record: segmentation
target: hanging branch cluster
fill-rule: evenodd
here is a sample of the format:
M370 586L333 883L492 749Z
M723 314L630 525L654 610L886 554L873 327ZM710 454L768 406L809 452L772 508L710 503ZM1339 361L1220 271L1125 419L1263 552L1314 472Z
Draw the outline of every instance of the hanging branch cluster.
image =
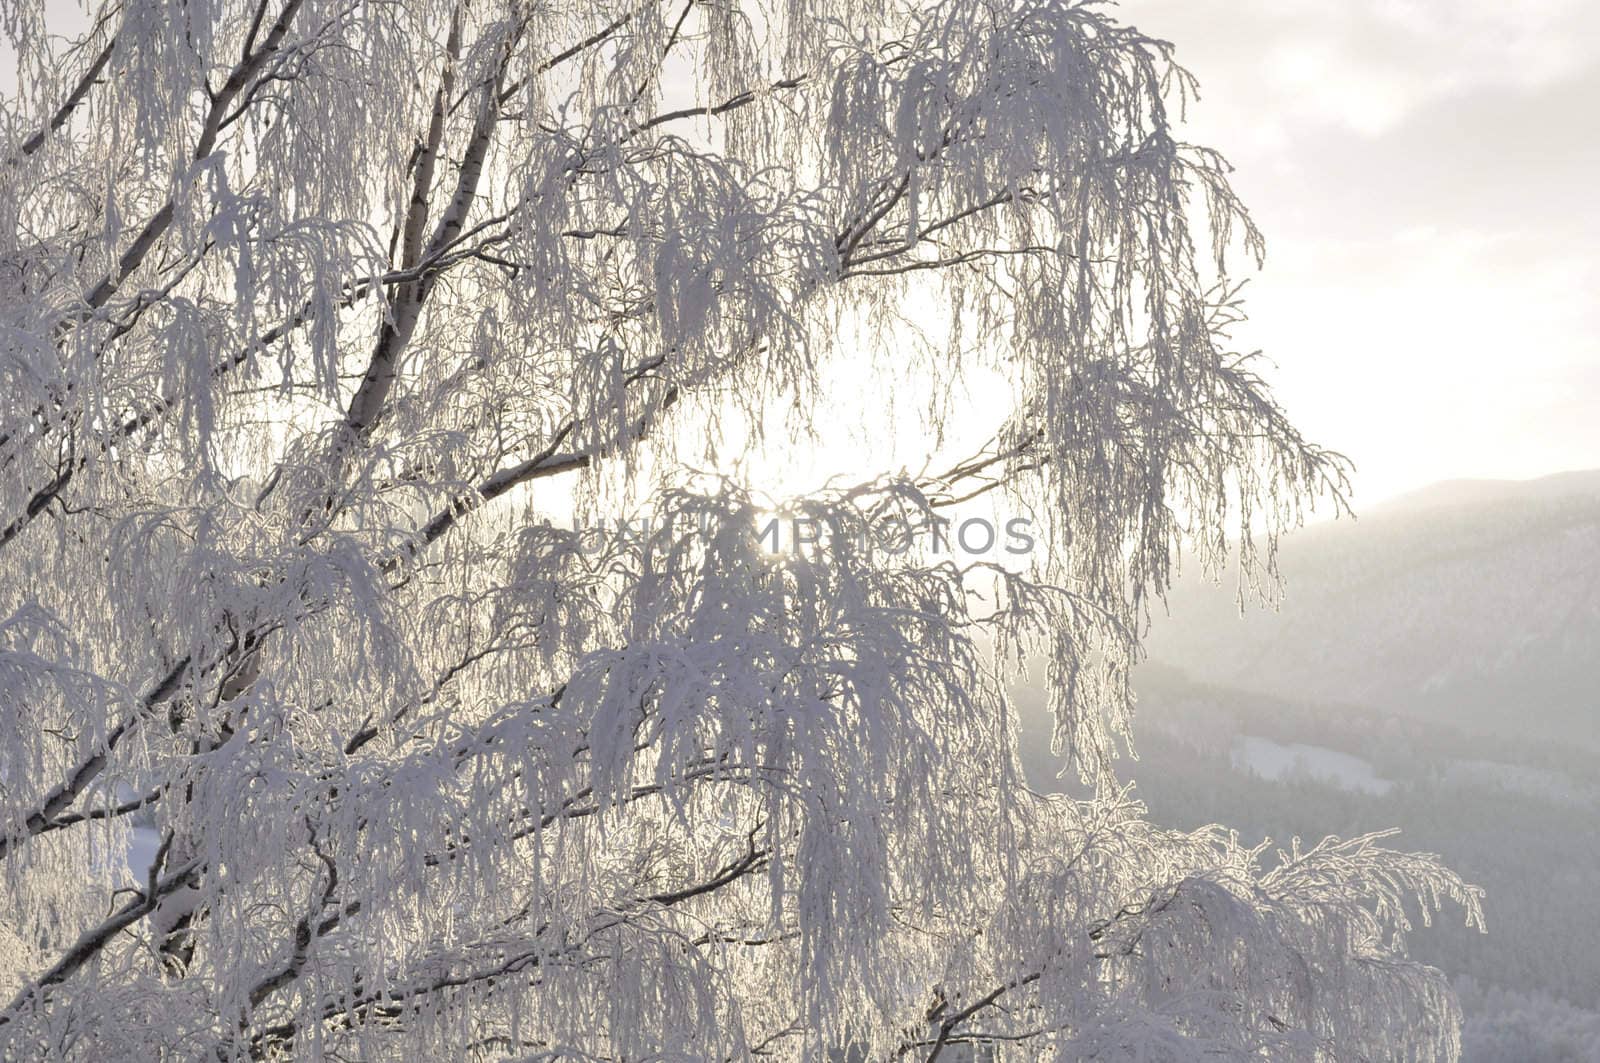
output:
M1455 1004L1438 973L1404 960L1402 931L1447 899L1478 921L1478 894L1430 858L1386 849L1377 835L1269 856L1216 829L1184 834L1150 826L1112 770L1131 717L1127 675L1149 607L1183 548L1218 567L1230 532L1292 525L1306 500L1342 486L1342 461L1300 438L1225 332L1238 314L1224 256L1261 250L1218 155L1181 142L1168 109L1193 88L1168 46L1077 0L658 0L548 4L531 0L107 0L76 39L57 37L40 0L3 0L0 12L20 87L0 103L0 1056L7 1058L707 1059L934 1058L983 1041L1030 1058L1454 1058ZM674 475L680 458L775 416L822 423L828 375L860 333L947 394L971 373L1002 372L1017 402L989 415L990 444L935 477L866 469L860 484L791 503L828 533L817 550L774 555L751 534L766 505L746 484ZM957 500L992 492L1048 513L1048 537L1028 571L931 563L854 533L891 515L911 526ZM1094 796L1043 798L1021 785L1004 662L1045 654L1060 751ZM573 497L596 513L649 501L650 533L595 546L538 518ZM147 874L121 870L133 824L159 839ZM942 316L929 340L895 327L911 303ZM1245 535L1245 579L1272 570Z

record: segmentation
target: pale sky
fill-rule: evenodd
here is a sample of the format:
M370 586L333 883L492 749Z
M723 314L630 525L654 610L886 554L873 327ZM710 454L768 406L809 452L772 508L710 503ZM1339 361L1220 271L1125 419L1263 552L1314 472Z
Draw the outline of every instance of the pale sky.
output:
M1268 238L1268 265L1247 287L1250 322L1236 337L1245 349L1263 348L1279 366L1270 376L1293 418L1316 440L1357 460L1357 508L1428 482L1455 477L1521 478L1600 465L1600 220L1591 197L1600 180L1600 4L1579 0L1125 0L1120 18L1177 44L1177 57L1202 80L1202 100L1191 112L1192 139L1221 149L1237 167L1234 184Z

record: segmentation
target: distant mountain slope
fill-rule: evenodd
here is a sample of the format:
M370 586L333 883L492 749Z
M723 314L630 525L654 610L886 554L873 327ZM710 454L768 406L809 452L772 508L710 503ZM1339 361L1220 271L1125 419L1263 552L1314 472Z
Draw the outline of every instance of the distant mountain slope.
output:
M1367 706L1493 733L1534 733L1600 746L1600 470L1523 481L1450 481L1373 508L1359 519L1314 525L1285 538L1281 554L1286 600L1278 613L1253 608L1240 618L1230 590L1185 580L1171 594L1171 617L1157 619L1149 646L1153 660L1182 670L1198 680L1282 697Z

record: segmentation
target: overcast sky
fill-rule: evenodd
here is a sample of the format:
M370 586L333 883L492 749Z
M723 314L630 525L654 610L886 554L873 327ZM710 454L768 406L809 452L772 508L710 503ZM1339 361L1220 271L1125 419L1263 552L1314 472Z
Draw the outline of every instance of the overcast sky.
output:
M1600 218L1591 195L1600 182L1600 5L1588 0L1126 0L1121 18L1176 43L1180 60L1201 78L1203 98L1191 114L1192 139L1220 148L1237 167L1235 185L1268 237L1268 264L1247 289L1252 322L1237 337L1248 347L1263 347L1279 366L1270 376L1295 419L1314 437L1358 461L1357 507L1428 482L1453 477L1527 477L1600 464Z

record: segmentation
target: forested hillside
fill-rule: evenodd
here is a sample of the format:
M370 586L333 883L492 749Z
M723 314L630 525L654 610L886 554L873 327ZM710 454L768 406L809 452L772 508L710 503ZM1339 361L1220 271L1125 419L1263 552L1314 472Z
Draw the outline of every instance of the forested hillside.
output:
M1600 1058L1600 921L1593 914L1592 884L1600 879L1600 710L1600 473L1577 473L1518 483L1476 481L1440 484L1373 510L1359 520L1312 526L1286 539L1281 557L1286 590L1281 609L1238 612L1231 592L1182 580L1171 595L1171 616L1156 619L1150 660L1137 669L1136 763L1122 766L1156 821L1187 829L1218 822L1237 828L1245 842L1345 837L1397 826L1403 846L1438 852L1468 880L1487 888L1488 934L1448 917L1409 935L1411 953L1448 973L1465 1007L1464 1058L1468 1063L1592 1063ZM1049 724L1036 690L1021 691L1026 770L1037 788L1064 789L1048 747Z
M1600 767L1566 747L1529 742L1509 743L1443 726L1424 728L1383 711L1295 702L1197 684L1170 670L1146 666L1139 675L1138 763L1128 768L1155 820L1185 829L1218 822L1237 828L1248 844L1267 838L1287 849L1292 838L1346 837L1397 826L1404 846L1442 853L1468 880L1487 888L1488 934L1469 928L1451 915L1415 929L1408 942L1413 955L1445 970L1463 993L1468 1063L1519 1063L1530 1060L1594 1060L1600 1050L1600 922L1593 915L1591 883L1600 880L1600 848L1593 844L1594 825L1600 816ZM1025 767L1036 788L1061 789L1048 748L1048 720L1037 706L1024 707ZM1366 765L1371 775L1350 775L1351 763Z

